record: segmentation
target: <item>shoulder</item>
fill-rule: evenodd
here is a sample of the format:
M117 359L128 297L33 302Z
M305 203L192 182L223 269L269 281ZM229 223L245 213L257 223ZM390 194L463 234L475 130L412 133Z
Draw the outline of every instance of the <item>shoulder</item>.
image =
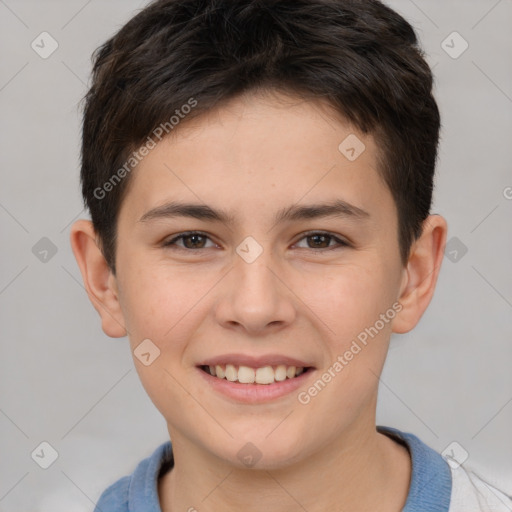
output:
M130 483L132 476L125 476L113 484L103 491L93 512L129 512L128 503L128 496Z
M495 487L491 482L487 481L481 476L477 475L472 469L461 465L457 467L451 467L452 481L452 493L449 512L466 512L470 511L481 512L510 512L512 509L512 497Z
M456 459L441 454L427 445L412 433L402 432L395 428L378 426L377 430L392 437L398 441L404 442L408 448L411 455L412 467L410 488L406 505L402 512L423 512L427 511L438 512L512 512L512 497L500 490L491 482L486 480L471 468L457 463Z
M93 512L123 512L159 510L158 487L158 479L162 470L173 468L172 444L168 441L159 446L150 456L139 462L132 474L121 478L111 485L102 493Z

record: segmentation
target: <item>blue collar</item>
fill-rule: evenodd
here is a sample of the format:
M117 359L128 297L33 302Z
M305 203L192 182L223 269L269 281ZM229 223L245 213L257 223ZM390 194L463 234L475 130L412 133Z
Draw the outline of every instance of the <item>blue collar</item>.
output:
M411 455L412 467L411 481L407 500L402 512L448 512L452 487L451 471L448 464L441 455L425 444L417 437L410 433L405 433L391 427L376 426L377 430L407 447ZM168 441L159 446L152 455L139 463L131 477L123 479L126 486L124 490L127 508L120 508L115 510L133 512L161 512L158 496L158 477L173 466L172 442ZM101 498L97 506L101 508L103 504ZM121 489L119 485L117 490L121 495ZM118 481L113 487L122 482Z
M428 446L413 434L401 432L397 428L377 426L378 431L405 445L409 450L412 461L412 471L409 491L405 506L401 512L448 512L452 488L452 480L450 467L441 455Z

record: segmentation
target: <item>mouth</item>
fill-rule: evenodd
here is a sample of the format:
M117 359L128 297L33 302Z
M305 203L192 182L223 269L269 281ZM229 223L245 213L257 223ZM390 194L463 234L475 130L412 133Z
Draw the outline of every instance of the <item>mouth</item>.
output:
M282 354L268 354L254 355L235 353L221 355L203 360L196 367L198 374L214 393L232 402L254 405L268 403L280 399L288 399L294 395L300 387L305 386L316 375L316 368L305 361Z
M214 365L200 365L199 368L209 375L218 379L236 383L251 385L270 385L294 379L312 370L312 367L307 367L281 364L272 366L268 365L255 368L250 366L231 364L218 364Z

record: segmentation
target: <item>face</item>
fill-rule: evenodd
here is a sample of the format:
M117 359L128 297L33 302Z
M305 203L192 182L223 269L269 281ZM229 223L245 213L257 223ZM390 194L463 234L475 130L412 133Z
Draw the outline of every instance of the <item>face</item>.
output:
M119 215L115 286L133 352L146 353L145 362L133 359L147 393L167 421L171 439L189 443L206 454L242 466L246 453L260 458L260 467L279 467L325 450L359 428L373 428L377 387L392 330L404 270L400 262L396 209L391 194L377 172L378 149L372 137L359 133L322 105L280 95L246 95L186 124L152 149L135 170Z

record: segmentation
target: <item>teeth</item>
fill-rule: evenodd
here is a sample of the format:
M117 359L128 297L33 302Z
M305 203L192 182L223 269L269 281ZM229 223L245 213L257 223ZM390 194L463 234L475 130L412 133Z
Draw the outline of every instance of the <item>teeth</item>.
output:
M240 366L238 372L238 381L241 383L251 383L255 382L255 371L251 368L244 366Z
M302 367L279 365L275 367L269 366L262 367L255 369L245 366L237 366L230 364L225 365L217 365L204 367L211 375L221 379L226 379L232 382L238 382L246 384L256 383L257 384L271 384L275 382L280 382L300 375L306 370Z
M278 365L274 373L274 377L276 381L283 381L286 379L287 375L286 366L284 365Z
M215 368L215 375L220 378L222 379L225 377L225 373L223 368L219 365L216 365ZM210 373L213 375L214 375L211 371Z
M226 364L225 376L228 381L232 381L232 382L236 381L238 377L238 373L234 365L232 365L228 364L227 366Z
M274 371L272 367L270 366L266 366L264 367L256 369L256 373L255 382L258 384L270 384L274 382Z

